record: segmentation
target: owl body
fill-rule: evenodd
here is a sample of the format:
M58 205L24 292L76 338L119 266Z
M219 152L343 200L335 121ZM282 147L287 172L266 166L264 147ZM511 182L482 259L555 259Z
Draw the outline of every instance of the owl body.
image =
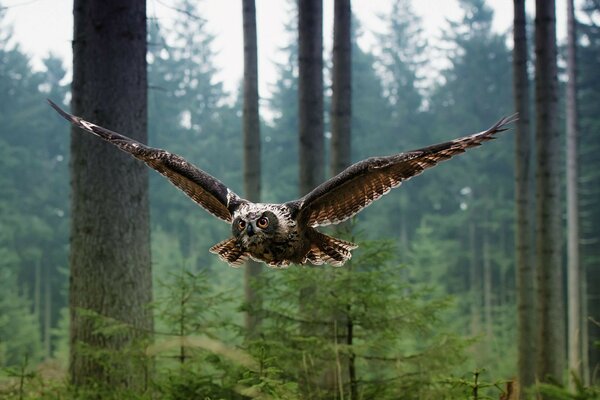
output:
M232 233L237 245L243 251L248 253L249 257L275 267L285 267L291 262L299 263L309 250L309 239L306 234L305 230L301 230L299 226L292 216L292 211L284 204L254 203L247 203L239 207L233 216Z
M166 178L212 215L230 224L232 228L232 237L213 246L210 250L232 266L238 266L248 259L252 259L263 262L272 267L286 267L291 263L341 266L351 258L351 251L356 248L355 244L329 236L317 231L315 227L339 223L350 218L403 182L438 164L494 138L497 133L506 130L506 125L516 120L516 115L504 118L487 130L446 142L419 149L383 157L373 157L354 164L315 188L300 199L281 204L255 203L240 197L217 179L179 156L160 149L152 148L118 133L99 126L67 113L49 100L50 105L63 117L74 125L99 137L145 163Z

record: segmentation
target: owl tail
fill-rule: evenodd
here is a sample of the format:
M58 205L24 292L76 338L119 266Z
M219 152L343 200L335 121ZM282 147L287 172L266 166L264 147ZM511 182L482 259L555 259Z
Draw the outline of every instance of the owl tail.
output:
M231 238L218 243L210 248L209 251L216 254L224 261L228 263L233 267L238 267L242 264L249 258L249 254L245 252L239 247L235 238Z
M336 267L340 267L353 256L350 251L358 247L356 244L329 236L314 230L310 233L311 241L311 246L310 250L306 256L306 260L316 265L320 265L326 263Z

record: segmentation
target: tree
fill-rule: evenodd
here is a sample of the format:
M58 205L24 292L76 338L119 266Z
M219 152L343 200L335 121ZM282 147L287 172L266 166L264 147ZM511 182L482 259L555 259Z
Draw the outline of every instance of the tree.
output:
M529 127L529 79L527 70L528 58L525 5L525 0L514 0L513 38L514 42L513 57L513 77L515 108L519 115L516 127L515 140L515 176L516 228L515 240L516 254L516 271L518 314L518 379L521 387L526 388L535 383L535 282L535 271L531 255L530 212L531 207L530 190L530 165L531 151Z
M126 355L111 358L108 364L101 358L110 350L114 356L152 329L152 316L148 308L152 295L149 230L147 170L145 166L108 145L74 128L71 139L72 213L70 265L71 269L70 302L71 318L71 339L70 372L73 383L83 385L93 382L111 387L122 386L133 389L143 389L145 371ZM104 126L123 132L142 142L146 142L147 105L146 44L146 5L144 0L114 1L99 1L79 0L74 2L74 18L72 108L74 113ZM114 333L96 331L97 319L109 318L124 324L127 328Z
M244 192L247 199L254 202L260 202L260 192L261 168L259 108L257 53L256 12L254 0L243 0L244 77L244 95L243 118L244 140ZM245 300L254 309L259 309L260 299L254 287L262 269L261 263L251 260L246 263L245 278ZM246 312L245 323L249 337L257 334L259 321L256 312Z
M299 161L300 165L299 176L300 196L304 195L321 183L324 177L323 114L323 87L322 0L300 0L298 4L299 14L298 30L299 34L299 79L298 83L299 111L298 119L299 123Z
M580 281L583 276L581 272L579 244L580 237L579 232L579 202L578 131L577 100L577 77L576 50L577 42L576 23L573 0L567 0L567 73L568 79L566 87L567 102L566 109L567 124L566 159L567 220L567 273L568 295L567 299L568 311L568 362L569 370L579 379L582 375L582 351L581 342L583 326L581 316L581 310L582 298L586 299L581 290L586 285Z
M352 62L351 22L352 16L350 0L336 0L334 4L334 31L331 110L331 153L330 168L332 177L339 173L351 164L351 129L352 107Z
M539 381L546 382L550 379L560 382L563 374L565 356L564 352L565 344L564 332L565 320L563 302L561 253L562 241L560 194L560 136L558 126L558 88L556 59L557 55L555 29L555 1L536 0L535 35L535 51L536 57L535 66L536 82L535 86L536 118L536 248L538 327L537 371Z
M331 130L330 171L332 177L341 172L351 164L352 80L352 13L350 0L336 0L334 4L334 28L333 51L332 86L330 118ZM337 358L336 363L330 363L330 367L326 374L327 385L331 391L335 393L336 388L343 388L346 377L349 377L351 398L356 399L358 395L357 391L355 358L353 354L345 354ZM334 343L340 338L348 345L352 345L353 340L352 323L349 319L350 304L343 310L339 310L331 316L333 329L330 336L335 336ZM338 231L348 230L349 224L336 227ZM351 271L351 264L346 267Z

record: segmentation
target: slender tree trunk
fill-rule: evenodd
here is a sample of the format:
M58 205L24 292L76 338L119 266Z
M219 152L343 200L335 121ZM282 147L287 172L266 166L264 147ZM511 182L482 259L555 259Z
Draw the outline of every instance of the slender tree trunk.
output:
M539 380L546 382L550 379L560 382L564 371L565 351L565 320L563 298L561 255L562 239L560 197L560 139L558 125L558 111L557 56L555 26L555 0L536 0L535 37L535 46L536 60L535 64L536 78L535 92L536 104L536 159L537 163L536 180L536 254L538 285L538 347L537 372Z
M581 291L582 285L581 279L585 276L581 271L579 244L579 211L578 188L579 175L578 170L578 137L577 98L576 47L577 39L573 0L567 0L567 24L568 28L567 41L567 74L568 78L566 90L567 102L566 116L567 122L566 158L567 222L567 245L568 315L568 358L569 370L577 376L582 378L582 330L581 305L583 296Z
M351 65L351 0L334 0L334 28L333 49L332 92L330 116L332 137L330 167L331 175L335 176L351 164L351 113L352 95L351 80L352 76ZM345 311L332 316L340 337L345 337L349 353L344 352L338 357L339 371L334 374L331 370L327 375L336 379L328 379L329 392L334 393L337 387L342 396L350 380L350 399L357 399L356 384L356 371L355 358L352 352L353 332L353 322L350 317L351 305L347 303ZM350 224L342 224L337 227L337 231L349 231ZM350 269L352 264L348 263L346 268Z
M71 135L72 217L71 227L70 278L70 371L72 382L77 385L90 384L141 389L146 383L145 366L135 362L128 350L152 328L152 316L148 307L152 295L149 232L148 189L147 169L143 164L92 136L74 128ZM74 0L74 15L72 107L74 113L96 123L124 133L141 142L147 142L146 5L145 0ZM123 324L128 328L112 333L98 332L96 324L105 322L105 317ZM101 317L90 317L90 313Z
M331 163L330 168L332 176L338 174L351 164L351 140L352 92L351 83L352 79L351 62L351 0L335 0L334 7L334 31L333 54L331 118Z
M261 157L260 146L259 100L258 87L257 46L256 12L254 0L243 0L243 27L244 49L244 95L243 118L244 142L244 191L247 199L254 202L260 202ZM255 261L247 261L245 275L245 301L253 310L245 313L245 326L249 337L254 337L258 332L260 322L259 313L261 306L261 300L254 284L259 278L262 269L261 264Z
M536 349L535 272L532 254L531 219L531 197L530 193L531 179L530 173L531 155L531 145L529 99L529 79L527 70L528 58L525 4L525 0L514 0L514 26L513 75L515 106L516 110L519 114L519 118L516 124L517 131L515 135L515 178L516 230L515 240L516 254L516 273L518 320L518 378L520 386L524 389L535 383ZM525 391L521 390L520 398L525 400Z

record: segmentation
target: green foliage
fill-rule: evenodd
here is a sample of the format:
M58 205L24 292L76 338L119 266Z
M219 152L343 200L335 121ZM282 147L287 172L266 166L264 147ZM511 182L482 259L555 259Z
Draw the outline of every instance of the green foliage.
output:
M543 396L544 399L549 400L587 400L600 399L600 386L585 386L581 380L575 376L572 377L574 384L574 390L565 387L558 384L542 383L538 384L534 389L536 394Z
M440 316L450 306L447 299L427 299L427 291L415 290L403 282L404 270L392 261L394 250L389 242L362 243L350 267L337 269L312 267L289 269L286 273L268 274L263 291L264 310L262 338L254 344L251 350L257 347L268 356L285 375L286 380L298 383L306 397L321 398L334 394L327 391L343 391L348 395L349 386L354 385L364 398L433 398L445 391L436 382L462 360L462 351L467 343L444 329ZM343 388L324 385L322 380L335 370L345 382ZM309 302L298 298L301 288L315 287ZM354 368L355 377L346 368Z
M40 331L37 316L30 311L30 303L25 295L18 293L16 275L9 270L0 268L0 367L17 367L27 360L31 364L37 363L41 356L41 348Z
M482 374L486 371L477 369L471 374L473 378L469 379L465 377L454 377L445 379L443 382L452 387L457 388L464 398L475 400L496 400L500 394L506 396L506 393L503 387L507 382L503 381L487 382L482 379Z

